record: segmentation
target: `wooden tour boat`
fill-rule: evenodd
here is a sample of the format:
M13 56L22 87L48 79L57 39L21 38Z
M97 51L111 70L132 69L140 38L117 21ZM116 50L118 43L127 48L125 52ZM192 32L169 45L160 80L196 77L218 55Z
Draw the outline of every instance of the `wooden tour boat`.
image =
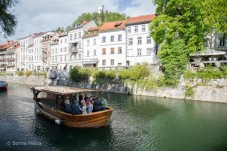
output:
M0 90L7 90L8 84L6 81L0 81Z
M103 127L109 125L110 120L113 110L110 106L105 110L100 111L82 115L82 114L77 115L73 115L69 113L63 112L65 111L60 111L59 106L60 101L62 101L62 98L65 98L65 96L75 94L73 93L86 92L91 92L96 91L98 90L82 89L69 87L57 86L42 86L38 87L32 87L31 89L33 92L36 109L36 112L43 114L45 116L50 119L55 121L55 123L59 125L63 125L68 127L79 128L96 128ZM52 102L52 106L47 104L49 103L47 102Z

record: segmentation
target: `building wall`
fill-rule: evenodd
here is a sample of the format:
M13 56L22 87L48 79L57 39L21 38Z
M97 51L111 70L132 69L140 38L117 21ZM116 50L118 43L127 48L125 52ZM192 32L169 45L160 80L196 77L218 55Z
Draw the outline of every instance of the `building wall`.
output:
M58 53L56 54L58 62L58 64L57 68L62 70L65 66L66 64L67 66L68 56L68 36L66 35L67 36L59 37L58 49Z
M52 69L57 68L58 62L58 55L59 47L58 43L56 44L51 44L50 48L51 46L51 55L50 66Z
M153 64L157 63L155 43L153 39L150 35L149 30L149 24L147 23L145 24L139 24L126 26L127 36L127 57L128 65L134 65L138 63L142 63ZM137 27L137 32L136 30Z
M88 37L83 38L84 47L83 50L83 66L93 66L95 64L96 67L98 63L98 56L102 55L101 54L99 46L100 42L99 44L99 38L97 34L96 36Z
M82 38L84 34L84 31L82 27L80 27L69 31L68 34L69 44L68 65L71 66L82 66L83 47L83 42ZM71 49L74 48L78 50L77 52L71 52Z
M39 37L35 37L34 40L34 47L32 55L33 55L33 65L36 71L39 70L43 70L42 61L42 56L41 58L42 54L42 46L41 42L42 40L42 36L37 36Z
M99 58L98 67L101 68L107 68L105 69L115 68L119 67L126 66L126 34L125 30L111 30L113 31L104 32L100 32L99 34L100 46L98 60ZM121 40L118 39L118 35L120 35L122 36ZM106 39L106 41L104 43L103 40L104 36ZM114 37L113 41L112 39L111 41L111 37ZM121 52L119 52L119 49L121 49ZM102 52L106 50L106 53ZM115 52L111 52L112 49Z

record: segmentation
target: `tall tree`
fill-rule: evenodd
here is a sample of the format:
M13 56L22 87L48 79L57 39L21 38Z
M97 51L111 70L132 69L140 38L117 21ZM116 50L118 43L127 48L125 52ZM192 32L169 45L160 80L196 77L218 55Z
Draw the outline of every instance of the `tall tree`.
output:
M16 2L16 0L1 0L0 3L0 25L3 32L8 36L10 36L14 34L15 32L15 28L17 24L17 21L15 16L11 14L10 9Z
M157 8L156 11L158 15L156 19L151 23L150 29L151 35L159 46L160 50L159 49L158 55L162 64L162 69L165 74L166 80L168 85L176 85L179 81L181 75L185 69L188 61L188 57L190 53L204 49L203 48L204 38L207 34L207 25L203 23L204 15L201 11L202 5L202 1L194 0L153 0L154 4L157 4Z
M203 6L201 10L204 14L204 24L205 24L210 27L210 32L216 31L217 33L226 34L227 34L227 1L225 0L203 0Z

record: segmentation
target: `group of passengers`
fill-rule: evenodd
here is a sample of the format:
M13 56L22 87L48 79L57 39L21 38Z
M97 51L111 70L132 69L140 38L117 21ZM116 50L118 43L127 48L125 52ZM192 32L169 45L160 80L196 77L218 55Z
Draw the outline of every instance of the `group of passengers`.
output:
M81 93L77 94L74 94L70 96L66 96L64 103L62 101L61 107L62 105L62 110L68 113L70 113L74 115L81 114L87 114L98 111L105 110L107 107L107 100L103 98L101 100L97 97L93 96L88 97L85 93L84 97Z

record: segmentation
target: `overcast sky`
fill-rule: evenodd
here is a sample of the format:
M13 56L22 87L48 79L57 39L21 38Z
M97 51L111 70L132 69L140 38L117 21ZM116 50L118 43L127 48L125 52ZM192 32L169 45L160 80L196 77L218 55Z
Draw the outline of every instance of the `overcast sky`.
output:
M15 35L11 37L8 37L8 39L16 40L23 37L36 32L42 32L54 30L58 27L66 27L72 24L75 19L83 13L91 12L97 12L99 4L104 4L104 10L112 11L122 13L124 13L128 16L135 16L144 15L152 13L155 13L155 7L152 2L152 0L18 0L19 2L12 8L13 14L17 17L18 23L16 30ZM1 38L0 43L2 43L6 40Z

